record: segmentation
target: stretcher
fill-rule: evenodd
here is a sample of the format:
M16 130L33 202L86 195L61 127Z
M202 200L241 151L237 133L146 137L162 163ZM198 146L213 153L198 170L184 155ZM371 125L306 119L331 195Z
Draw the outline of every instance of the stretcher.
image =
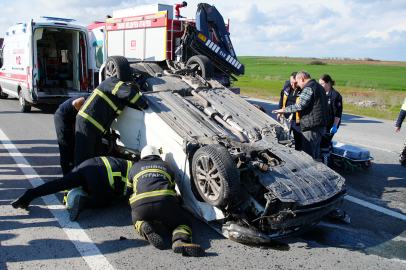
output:
M370 156L370 151L365 149L350 145L338 142L332 141L332 149L333 149L332 153L333 159L335 164L343 169L346 174L351 174L354 172L354 168L359 167L365 171L369 171L372 169L372 165L371 161L375 159Z

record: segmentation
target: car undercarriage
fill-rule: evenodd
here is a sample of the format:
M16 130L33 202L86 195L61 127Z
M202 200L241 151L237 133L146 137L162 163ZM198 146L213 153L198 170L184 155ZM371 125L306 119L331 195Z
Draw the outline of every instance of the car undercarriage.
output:
M117 146L122 154L129 154L136 159L139 152L145 144L153 144L163 148L163 158L174 167L177 175L177 192L181 195L184 208L206 222L226 237L244 243L259 243L268 242L273 238L301 232L320 221L324 216L340 207L346 191L344 187L345 179L322 163L314 160L304 152L294 150L284 128L272 118L230 91L213 78L201 75L210 74L210 64L204 56L196 56L200 60L188 65L171 61L133 61L127 64L123 57L110 57L103 66L101 78L115 76L126 82L129 76L139 84L143 97L149 102L149 109L144 112L129 108L125 109L112 125L113 132L119 135Z

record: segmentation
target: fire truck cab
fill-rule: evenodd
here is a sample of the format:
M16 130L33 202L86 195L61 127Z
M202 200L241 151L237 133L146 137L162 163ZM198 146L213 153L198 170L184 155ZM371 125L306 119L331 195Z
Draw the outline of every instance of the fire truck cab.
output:
M21 23L9 28L6 33L2 49L0 73L0 98L4 99L9 96L19 98L22 112L29 112L33 104L58 104L82 92L86 92L93 88L91 84L92 70L88 69L89 57L89 37L87 28L70 23L75 20L50 17L41 17L47 20L46 22L35 22Z

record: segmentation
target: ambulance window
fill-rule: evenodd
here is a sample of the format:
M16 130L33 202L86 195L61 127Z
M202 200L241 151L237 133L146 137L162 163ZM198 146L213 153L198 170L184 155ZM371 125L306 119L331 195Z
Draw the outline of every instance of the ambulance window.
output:
M96 65L99 69L100 68L103 62L103 45L99 45L101 46L95 46L94 49L95 47L96 61Z
M61 60L62 63L69 63L68 58L68 50L60 50Z

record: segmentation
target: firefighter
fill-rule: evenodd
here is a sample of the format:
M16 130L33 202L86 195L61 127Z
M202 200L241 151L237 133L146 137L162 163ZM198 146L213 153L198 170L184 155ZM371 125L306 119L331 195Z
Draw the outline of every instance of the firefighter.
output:
M277 109L282 109L286 107L297 103L299 99L299 94L302 92L296 81L296 76L297 72L293 72L290 77L290 81L286 81L286 82L281 92L281 97L279 103L279 108ZM277 113L277 118L280 122L282 114L287 118L292 117L290 121L290 129L293 133L295 144L295 150L301 150L302 146L302 137L300 125L300 112L297 112L292 115L289 113Z
M90 158L102 155L102 137L109 131L111 123L121 113L125 106L129 106L135 108L148 109L148 104L139 93L139 88L137 84L128 83L128 85L121 81L117 78L111 77L102 82L87 100L78 113L76 117L75 155L75 166L77 166L82 162Z
M54 115L54 120L57 138L59 147L60 155L60 163L63 175L65 176L73 167L74 161L75 132L75 124L76 116L81 107L90 94L86 93L87 94L81 94L73 98L67 100L59 106Z
M154 231L153 222L155 220L162 222L168 228L173 231L172 236L172 248L174 252L196 257L205 255L204 249L199 245L192 243L192 236L191 225L186 216L182 213L175 197L175 180L174 173L168 164L160 158L160 150L153 146L147 145L141 150L141 160L130 169L129 182L132 184L134 193L130 198L130 204L132 211L132 220L137 231L141 236L146 239L155 247L162 250L164 246L163 238Z
M32 189L29 189L21 196L10 204L15 208L27 209L31 201L37 198L58 192L63 190L70 189L82 186L89 186L92 192L92 196L87 196L75 195L74 204L70 212L70 220L75 221L80 213L86 209L92 209L106 207L110 205L114 196L125 196L127 193L128 177L132 162L127 160L110 157L95 157L87 160L75 168L62 178L51 181Z

